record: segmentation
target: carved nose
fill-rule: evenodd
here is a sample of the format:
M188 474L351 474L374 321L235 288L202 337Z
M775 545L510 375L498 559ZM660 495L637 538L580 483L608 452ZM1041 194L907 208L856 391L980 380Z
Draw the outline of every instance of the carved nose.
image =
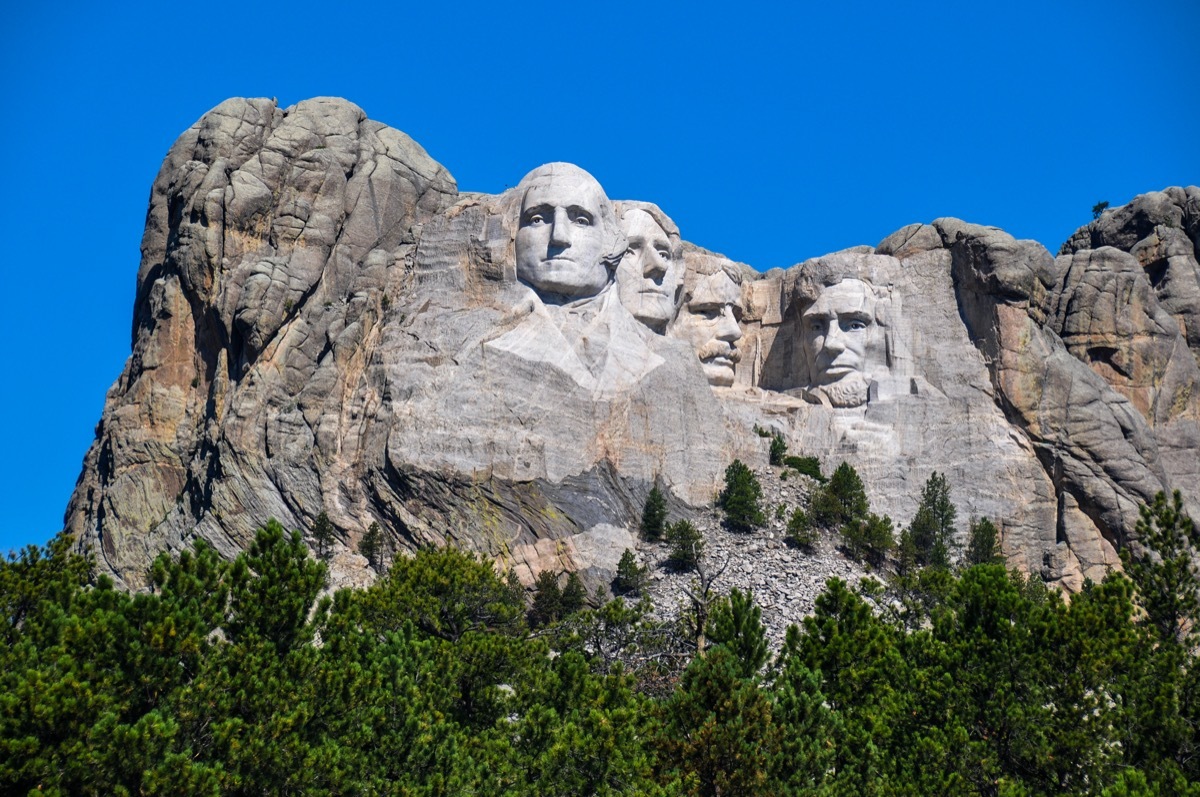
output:
M561 248L565 248L571 246L571 235L570 220L564 208L557 208L554 213L554 217L551 227L551 232L550 245Z
M830 325L824 336L824 349L839 352L846 350L846 342L844 334L835 319Z
M743 336L735 317L731 306L725 306L723 309L717 339L731 343L738 340Z
M655 249L651 248L644 259L643 272L644 277L659 283L666 274L668 269L668 265L663 259L660 253Z

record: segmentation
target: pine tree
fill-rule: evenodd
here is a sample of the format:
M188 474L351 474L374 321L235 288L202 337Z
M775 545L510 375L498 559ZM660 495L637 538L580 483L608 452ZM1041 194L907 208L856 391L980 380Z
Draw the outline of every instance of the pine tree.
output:
M1200 534L1195 523L1183 510L1181 494L1176 490L1169 502L1163 491L1157 494L1151 506L1142 506L1135 533L1143 549L1137 556L1128 547L1120 553L1124 567L1137 588L1139 601L1162 641L1185 642L1189 637L1200 633L1200 569Z
M533 601L529 613L529 622L532 627L537 628L545 626L557 621L563 616L563 594L558 582L558 575L549 570L542 570L535 581Z
M725 487L719 498L719 505L725 512L727 525L732 531L749 532L765 524L766 518L760 506L762 491L760 483L752 471L738 459L727 467L725 474Z
M810 513L814 522L827 529L837 529L852 520L865 518L870 508L863 484L855 469L846 462L842 462L829 479L813 496Z
M734 654L740 664L742 678L754 678L768 658L766 630L761 621L761 608L754 603L752 591L743 593L735 586L727 598L723 598L714 605L711 612L708 637L715 644L724 646Z
M664 495L655 484L648 495L644 505L640 529L646 540L655 541L662 539L665 529L668 512Z
M561 616L565 618L583 609L587 600L587 593L577 573L573 572L568 574L566 583L562 590L561 597Z
M814 525L808 513L802 507L797 507L792 513L787 523L786 538L789 543L806 550L811 550L816 543L817 537Z
M359 553L365 557L372 568L379 569L383 550L383 537L381 528L377 522L372 522L360 542L358 547Z
M972 520L969 529L969 540L965 558L967 565L994 564L1003 562L999 544L999 533L995 526L987 517L976 520Z
M626 548L618 564L616 577L613 583L614 592L618 595L632 594L637 595L641 593L645 583L647 569L638 565L633 551Z
M680 520L668 527L666 534L666 538L670 548L668 560L674 568L686 572L694 569L704 552L704 540L702 535L690 521Z
M769 463L773 466L779 466L783 464L784 458L787 451L787 445L783 437L778 431L772 435L769 450Z
M948 569L951 562L951 552L954 544L956 509L950 498L949 484L944 476L934 472L924 486L920 503L909 528L916 551L916 558L919 565Z
M850 520L843 524L841 533L848 553L856 560L865 560L877 567L882 565L888 554L895 545L895 540L892 521L888 516L881 516L868 512L866 516Z
M312 528L312 537L315 543L318 558L327 559L332 555L333 544L337 538L336 530L326 512L322 511L317 517Z

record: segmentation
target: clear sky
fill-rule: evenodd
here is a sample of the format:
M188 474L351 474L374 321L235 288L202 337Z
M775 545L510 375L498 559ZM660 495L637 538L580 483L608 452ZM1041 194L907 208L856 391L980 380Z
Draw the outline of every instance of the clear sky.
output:
M655 201L677 221L686 239L764 270L858 244L873 244L903 225L952 214L1057 248L1102 199L1120 205L1140 192L1200 182L1200 4L1193 0L1012 0L1002 3L805 2L781 3L515 3L426 0L420 3L152 3L6 3L0 13L0 144L7 176L0 209L6 228L2 330L9 354L3 369L0 552L56 534L104 401L130 350L131 308L149 185L174 139L206 111L230 96L275 96L285 106L316 95L345 96L377 120L407 132L450 170L463 190L499 192L544 161L567 160L591 170L612 197Z

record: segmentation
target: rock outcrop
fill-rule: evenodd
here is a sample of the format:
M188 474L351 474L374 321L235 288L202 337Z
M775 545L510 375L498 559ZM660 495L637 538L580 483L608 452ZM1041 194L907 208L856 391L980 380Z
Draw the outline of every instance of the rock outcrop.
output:
M126 587L140 587L151 558L202 538L232 556L269 517L302 529L325 511L342 534L331 568L342 584L370 578L367 562L352 552L372 521L381 523L393 551L449 542L482 551L514 567L527 584L543 569L582 571L593 587L609 580L624 549L634 547L642 500L655 483L669 493L676 515L708 505L734 457L763 469L768 454L755 426L783 434L792 452L819 457L828 471L845 459L859 470L875 510L907 524L931 472L947 475L960 516L994 519L1009 563L1070 589L1118 564L1117 550L1133 541L1138 506L1160 490L1182 489L1195 516L1200 510L1200 188L1146 194L1081 228L1054 258L1042 245L954 219L909 225L884 240L763 274L682 241L673 223L654 204L610 201L589 174L567 164L549 164L499 196L459 193L452 176L410 139L342 100L316 99L282 110L271 101L234 99L209 112L173 146L153 187L139 271L131 358L111 391L66 516L66 526Z

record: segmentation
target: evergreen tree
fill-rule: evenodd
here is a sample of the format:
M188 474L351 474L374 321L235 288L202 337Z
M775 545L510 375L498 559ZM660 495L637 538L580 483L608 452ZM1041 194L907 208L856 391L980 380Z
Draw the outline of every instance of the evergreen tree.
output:
M808 513L803 508L797 507L792 513L787 523L786 538L789 543L806 550L811 550L816 543L817 537L814 525Z
M865 518L870 509L863 484L855 469L846 462L842 462L829 479L813 496L811 504L810 513L814 522L827 529L837 529L850 521Z
M563 594L558 582L558 575L549 570L542 570L535 581L533 601L529 614L529 622L532 627L539 628L557 621L563 616Z
M561 594L561 617L567 617L579 611L585 607L587 599L587 593L577 572L569 573Z
M1003 562L999 544L999 533L995 526L987 517L972 521L969 528L969 539L966 554L966 562L967 566L982 564L997 564Z
M1181 642L1200 632L1200 558L1200 532L1191 518L1184 512L1180 492L1175 490L1170 501L1161 491L1156 495L1152 506L1142 506L1135 534L1143 549L1137 556L1128 547L1120 553L1124 567L1137 588L1139 601L1162 641Z
M895 545L895 540L892 520L887 516L881 516L868 512L866 516L850 520L844 523L841 531L846 550L853 559L864 560L877 567L881 566L886 559L887 555Z
M742 664L728 648L716 647L709 656L695 658L685 672L677 690L663 707L662 726L658 741L666 771L664 779L679 779L681 794L709 797L732 795L747 797L772 794L768 772L778 750L777 734L771 718L771 707L765 691L759 688L753 680L742 677Z
M916 558L919 565L948 569L951 562L951 552L954 544L956 509L950 498L949 484L944 476L934 472L923 487L921 501L909 528L916 551Z
M896 567L898 576L907 577L911 575L917 567L917 555L915 543L910 529L904 529L899 536L897 547Z
M422 634L455 643L470 633L494 632L506 635L518 635L524 631L521 620L525 610L524 592L512 571L502 580L491 562L452 547L439 548L423 547L413 556L398 556L385 575L369 590L359 596L359 607L372 626L384 632L401 630L406 622L414 625Z
M636 595L640 594L645 584L647 569L637 564L636 557L632 550L626 548L618 564L616 577L613 583L614 592L618 595L632 594Z
M312 529L312 537L314 541L318 558L327 559L332 555L333 545L337 538L336 530L326 512L322 511L317 516Z
M772 435L769 450L769 463L773 466L779 466L783 464L785 455L787 451L787 445L781 433L776 432Z
M668 513L665 497L655 484L648 495L644 505L640 529L646 540L657 541L662 538L666 528L666 520Z
M725 470L725 487L719 498L719 505L725 512L727 525L732 531L749 532L765 524L766 518L760 506L762 491L760 483L752 471L739 460L735 460Z
M359 553L367 559L370 566L375 569L380 569L383 550L383 537L381 528L377 522L372 522L360 542L358 548Z
M735 586L728 596L717 601L711 609L708 637L714 644L724 646L733 653L740 665L742 678L754 678L768 658L766 630L761 621L761 608L754 603L752 592L743 593Z
M668 527L666 534L666 538L670 548L668 560L673 568L686 572L694 569L704 553L704 540L702 535L690 521L680 520Z

